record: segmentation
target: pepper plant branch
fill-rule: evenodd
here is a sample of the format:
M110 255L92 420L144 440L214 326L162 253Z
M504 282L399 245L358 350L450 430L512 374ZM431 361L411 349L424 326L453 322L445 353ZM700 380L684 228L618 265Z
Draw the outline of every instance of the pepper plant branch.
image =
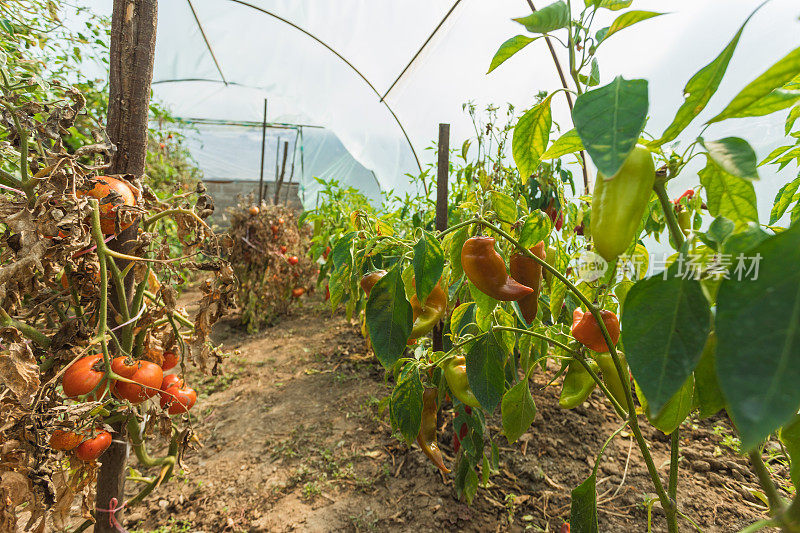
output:
M668 494L674 505L673 513L677 510L677 493L678 473L679 457L680 435L680 426L671 433L670 456L670 461L668 485Z
M783 511L784 505L783 501L778 493L777 489L765 464L762 458L760 448L749 452L748 456L759 481L759 483L763 489L767 497L770 513L770 515L775 516L779 515Z
M545 35L544 37L557 71L562 85L565 90L565 95L571 116L573 109L573 104L568 83L557 55L549 36ZM587 195L589 190L588 175L588 171L586 163L586 159L585 150L579 151L582 162L582 169L584 184L584 191ZM526 0L532 12L536 12L536 8L531 0ZM579 90L577 94L581 94Z
M670 201L663 181L657 180L653 187L665 216L666 223L670 234L673 240L677 250L679 251L685 240L677 220L673 206Z

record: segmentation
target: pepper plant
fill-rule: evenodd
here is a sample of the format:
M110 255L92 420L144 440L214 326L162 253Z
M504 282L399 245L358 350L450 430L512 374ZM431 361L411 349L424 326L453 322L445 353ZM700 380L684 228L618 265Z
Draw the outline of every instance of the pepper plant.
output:
M800 355L800 226L799 177L779 190L768 224L760 224L754 185L764 173L749 142L736 136L711 141L703 136L710 125L733 119L788 111L786 134L797 139L792 129L800 113L800 48L793 50L753 79L683 147L674 142L705 108L720 85L749 17L719 54L686 82L684 101L663 133L644 131L650 107L648 80L618 78L600 87L597 51L619 31L663 13L630 9L633 0L584 0L578 7L568 0L557 2L516 20L528 31L501 44L489 72L535 41L561 42L570 57L563 89L539 95L535 104L515 121L511 145L512 163L484 150L466 174L456 174L458 200L449 206L452 224L443 232L422 224L389 226L374 213L355 212L356 225L336 241L329 260L332 305L348 298L350 309L365 309L365 329L378 360L396 379L387 404L392 425L409 444L416 440L435 465L446 472L430 425L438 406L449 398L454 404L457 458L453 467L456 492L469 501L498 465L497 445L487 446L485 419L500 408L503 435L512 443L527 431L537 414L528 379L535 372L556 372L549 381L562 384L560 407L575 408L597 386L638 444L670 532L678 531L681 508L678 493L680 426L693 413L705 418L724 410L733 422L769 503L769 516L746 531L770 527L800 532L800 499L783 501L762 459L761 447L772 435L780 436L796 474L800 447ZM597 531L596 470L572 492L571 530ZM443 348L435 351L430 340L415 334L424 310L438 286L447 292ZM667 480L660 476L640 426L645 420L671 437L671 458ZM698 158L705 161L696 186L671 202L666 186ZM560 92L570 100L572 128L556 136L550 105ZM800 163L797 140L766 157L782 168ZM584 195L576 196L567 164L577 161L584 177ZM657 265L645 242L667 241L673 250ZM595 15L603 9L618 13L609 27L594 28ZM589 159L597 171L589 194ZM461 155L466 162L470 145L465 142ZM567 202L564 186L574 189Z

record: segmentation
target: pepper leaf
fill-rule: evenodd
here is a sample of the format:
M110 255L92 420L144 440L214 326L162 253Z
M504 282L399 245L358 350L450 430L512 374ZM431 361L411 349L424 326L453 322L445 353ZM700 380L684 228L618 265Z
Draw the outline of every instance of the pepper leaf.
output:
M571 129L556 140L553 143L542 155L541 159L545 160L554 159L583 150L583 146L580 137L575 129Z
M400 375L397 383L392 393L389 408L392 426L399 430L407 444L411 444L418 436L421 425L423 403L423 387L417 369L412 365L406 365Z
M705 298L699 281L692 279L683 279L678 270L681 261L677 261L665 272L635 283L626 296L622 321L622 336L628 362L634 377L641 387L653 413L657 415L693 372L699 361L711 328L711 318L708 303Z
M464 244L469 237L467 227L463 227L455 231L451 240L450 241L450 249L449 254L451 269L451 279L459 279L463 274L463 268L461 264L461 252Z
M577 533L596 533L599 531L598 526L597 503L596 498L596 472L593 472L588 478L571 492L570 527L570 531Z
M789 206L795 201L795 194L800 186L800 173L798 177L792 181L787 183L780 189L775 198L773 207L771 211L769 224L772 225L782 218Z
M648 82L644 80L626 80L618 76L609 84L580 95L576 100L572 114L576 130L597 169L607 177L611 177L617 172L636 143L644 127L648 110Z
M465 357L468 380L470 387L483 408L489 413L493 412L503 397L505 380L504 371L505 358L503 349L492 331L490 331L476 340L471 346Z
M715 217L722 216L731 220L736 224L737 228L742 226L751 221L758 222L758 213L756 205L756 195L752 182L734 176L724 171L711 157L707 155L707 166L699 172L700 182L707 190L707 204L711 215Z
M629 7L632 3L632 0L585 0L585 7L594 6L598 8L603 8L615 11Z
M677 392L668 400L659 413L654 414L647 401L643 396L637 382L636 392L645 413L650 423L665 434L670 434L677 429L680 425L688 416L695 404L694 399L694 393L695 385L693 376L691 374Z
M724 398L720 389L716 374L716 336L713 332L709 337L705 346L699 362L694 372L695 380L695 389L699 407L699 414L700 418L706 418L712 416L725 407Z
M703 141L704 146L708 152L708 156L724 171L733 176L750 181L760 180L757 169L757 158L755 152L746 140L736 137L728 137L717 141L707 142Z
M552 230L552 222L548 215L538 209L526 218L521 230L519 241L525 248L529 248L541 241L545 240Z
M522 35L516 35L503 43L493 57L487 74L490 73L508 59L532 42L538 39L540 37L529 37Z
M716 330L718 339L716 362L719 383L728 405L728 411L740 434L743 450L750 450L795 415L800 404L800 359L797 355L800 344L800 269L796 268L800 260L800 224L796 224L787 230L768 238L748 252L751 269L746 272L738 267L721 284L717 298Z
M423 234L413 248L414 254L412 261L416 286L416 291L417 297L421 305L424 305L431 291L440 280L444 266L444 255L438 239L429 232L423 230Z
M501 406L502 424L504 433L510 444L513 443L526 432L533 422L536 415L536 407L530 391L527 379L522 379L504 394Z
M791 460L791 466L790 475L792 482L796 489L800 488L800 415L796 415L791 422L785 425L781 430L780 435L780 439L783 443Z
M530 15L520 18L512 19L525 26L528 31L532 33L548 33L566 27L570 22L570 14L566 3L561 0L536 11Z
M785 84L800 73L800 48L796 48L769 68L762 74L740 91L722 112L707 122L710 124L734 117L741 116L754 116L740 114L757 102ZM795 100L800 97L799 91Z
M746 25L763 3L751 13L725 48L713 61L694 74L683 89L685 99L676 114L672 122L667 128L659 139L647 143L650 147L660 146L675 139L706 106L710 99L716 92L723 78L741 36Z
M654 12L650 11L632 10L619 15L613 22L606 33L603 38L605 40L613 34L637 23L649 19L663 15L666 13Z
M372 289L366 305L366 323L370 333L370 337L376 357L385 368L391 368L402 355L412 330L412 310L411 306L406 298L404 286L398 266L394 266L378 281Z
M534 172L541 162L541 157L547 147L552 123L552 117L550 105L552 94L525 113L518 121L514 129L512 141L512 156L519 170L523 182Z

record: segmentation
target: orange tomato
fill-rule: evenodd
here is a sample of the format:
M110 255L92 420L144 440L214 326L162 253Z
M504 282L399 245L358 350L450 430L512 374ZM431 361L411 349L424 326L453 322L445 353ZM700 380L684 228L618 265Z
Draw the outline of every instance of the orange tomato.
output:
M83 462L90 462L95 460L103 454L110 445L112 441L112 437L109 432L102 430L94 437L84 440L75 450L75 456Z
M50 447L56 450L68 451L77 447L83 440L83 436L74 432L57 429L56 428L51 435L49 442Z
M105 372L96 370L96 365L103 359L102 353L83 357L70 366L66 371L62 377L62 384L65 395L70 398L84 395L89 393L97 387L105 376ZM90 399L95 400L98 392L95 392Z
M100 212L101 229L104 235L115 234L115 230L118 207L122 205L132 206L136 205L136 197L132 188L127 182L108 176L100 176L88 180L91 189L75 191L78 197L88 197L100 200ZM120 232L130 226L132 222L120 223Z
M299 288L294 288L292 291L292 295L294 298L298 298L302 296L305 292L305 289L301 287L297 287Z
M132 361L130 365L128 357L121 356L116 358L112 361L111 368L117 374L137 383L115 382L113 389L115 395L134 404L141 403L156 394L163 378L163 370L153 362L142 360Z
M258 207L256 206L251 206L248 211L251 216L256 216L258 215L260 211Z

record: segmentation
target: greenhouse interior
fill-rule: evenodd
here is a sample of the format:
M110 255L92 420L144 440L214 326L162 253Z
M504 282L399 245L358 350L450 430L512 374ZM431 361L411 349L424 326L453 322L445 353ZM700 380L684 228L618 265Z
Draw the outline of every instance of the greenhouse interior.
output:
M800 4L795 0L342 0L6 0L0 11L0 532L474 532L800 532Z

